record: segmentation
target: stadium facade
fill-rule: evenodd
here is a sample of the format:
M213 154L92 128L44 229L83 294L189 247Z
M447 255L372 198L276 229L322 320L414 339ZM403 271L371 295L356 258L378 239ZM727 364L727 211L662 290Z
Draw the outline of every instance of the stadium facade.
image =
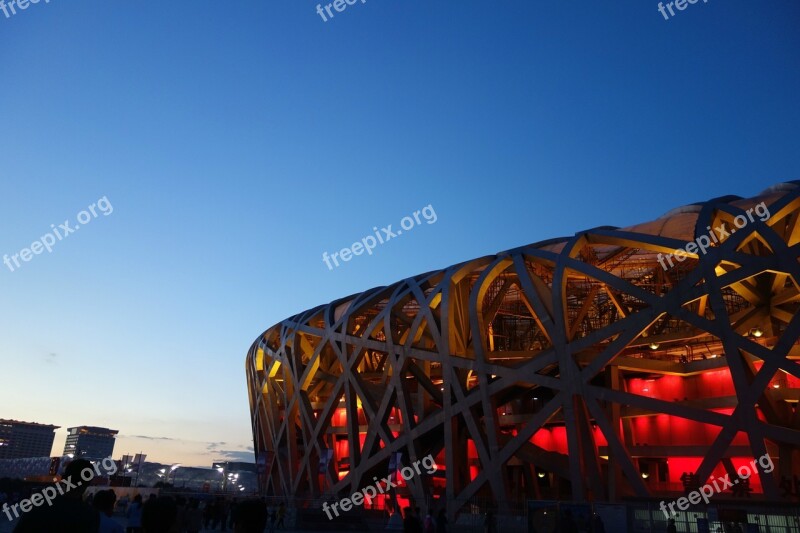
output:
M626 228L601 227L487 256L353 295L290 317L265 331L249 349L246 366L255 449L265 492L294 500L333 499L349 495L432 453L439 467L435 474L394 481L398 486L364 505L379 508L446 502L451 517L475 502L502 512L530 500L621 501L639 497L674 498L716 476L736 479L743 466L767 454L775 466L768 474L764 468L714 498L797 501L797 477L800 473L800 315L800 181L777 185L750 199L728 196L676 209L656 220Z

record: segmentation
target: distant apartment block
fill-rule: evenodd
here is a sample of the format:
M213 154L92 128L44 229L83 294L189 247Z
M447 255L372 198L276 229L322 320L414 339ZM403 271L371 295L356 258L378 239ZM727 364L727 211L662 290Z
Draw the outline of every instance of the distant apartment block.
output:
M64 450L64 455L71 455L77 458L78 457L90 459L101 459L112 456L115 443L115 438L119 431L106 428L87 426L80 426L78 427L69 428Z
M0 459L12 459L38 457L50 457L54 439L54 432L59 426L5 419L0 419Z

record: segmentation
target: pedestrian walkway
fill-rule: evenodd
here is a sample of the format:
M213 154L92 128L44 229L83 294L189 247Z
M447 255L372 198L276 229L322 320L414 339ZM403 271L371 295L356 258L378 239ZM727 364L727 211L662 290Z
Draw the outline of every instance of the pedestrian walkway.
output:
M0 516L0 533L10 533L13 531L14 523L10 522L4 517ZM310 531L288 529L283 531L290 533L316 533L321 530ZM121 525L125 526L127 521L122 518L120 518L114 517ZM221 531L218 529L214 530L210 529L202 529L200 533L208 533L214 531ZM352 531L352 533L370 533L366 531L361 532L359 531ZM232 532L233 530L229 529L226 531ZM269 530L266 528L265 532Z
M8 521L5 516L0 515L0 533L12 533L16 520L13 523ZM300 530L289 528L282 530L276 530L275 533L280 533L285 531L287 533L316 533L319 531L324 531L323 529L307 530ZM115 515L114 519L124 527L127 525L127 520L121 515ZM200 533L208 533L214 531L222 531L219 528L215 529L202 529ZM366 530L362 531L350 530L348 532L357 533L370 533ZM230 527L227 531L232 533L234 531ZM265 532L269 531L268 527Z
M10 522L8 520L4 515L0 514L0 533L12 533L17 520ZM282 530L275 530L275 533L278 533L284 531L291 533L319 533L319 530L303 529L296 529L289 527ZM123 527L127 527L127 520L122 514L116 514L113 519L120 523ZM357 530L353 529L345 529L350 533L372 533L367 529L361 529ZM218 526L217 529L200 529L201 533L208 533L212 531L223 531ZM266 533L270 531L269 526L264 531ZM233 533L233 530L229 528L225 530Z

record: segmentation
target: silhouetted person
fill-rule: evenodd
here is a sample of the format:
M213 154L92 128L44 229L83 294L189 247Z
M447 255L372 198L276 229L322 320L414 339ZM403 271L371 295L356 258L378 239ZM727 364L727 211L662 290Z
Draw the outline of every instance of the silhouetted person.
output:
M137 494L132 503L129 505L126 513L128 521L127 529L127 533L141 533L141 519L143 506L143 502L141 494Z
M276 513L276 529L280 530L284 529L284 520L286 513L286 509L285 504L281 502Z
M424 518L423 525L423 533L436 533L436 522L431 514L430 509Z
M594 514L593 519L592 525L592 529L593 533L605 533L605 528L602 519L599 514Z
M496 530L495 525L495 521L494 516L491 510L488 510L485 516L484 525L484 529L485 533L495 533Z
M218 524L221 524L221 531L227 531L227 520L228 510L227 503L223 497L219 497L216 502L214 506L214 516L212 524L212 529L216 529Z
M438 514L436 520L436 533L446 533L447 529L446 530L447 522L446 513L444 509L441 509Z
M260 500L247 500L237 504L237 515L236 526L234 530L237 533L262 533L266 527L267 521L267 512L266 508Z
M268 529L269 533L274 533L275 527L277 516L277 510L273 510L270 508L267 509L268 524L269 528Z
M89 485L81 479L81 472L87 469L94 473L91 463L84 459L77 459L70 462L64 472L63 481L58 484L64 493L56 496L51 506L45 505L33 508L30 512L23 514L14 531L16 533L36 533L47 532L70 533L98 533L100 517L96 511L82 501L82 497Z
M199 533L203 525L203 512L199 507L199 501L193 497L189 502L186 512L185 519L186 517L185 526L187 533Z
M238 515L238 503L236 498L232 498L234 499L230 502L229 509L229 522L228 522L230 530L234 530L236 522Z
M404 533L422 533L422 529L421 525L419 521L414 514L411 507L405 507L404 512L403 529Z
M204 525L205 529L209 529L211 521L215 513L215 508L214 502L209 500L205 502L204 509L203 508Z
M164 496L156 498L152 498L144 505L142 515L142 527L144 533L168 533L177 519L177 509L174 499Z
M176 518L172 528L171 527L170 533L184 533L185 529L186 515L187 507L185 498L181 496L175 497L176 509Z
M210 528L216 531L221 512L220 505L221 507L221 502L218 496L213 502L210 507L211 511L211 523ZM210 526L206 526L207 528Z
M117 496L113 490L104 490L95 494L93 501L93 505L100 515L99 533L124 533L124 527L112 518Z
M677 530L674 519L668 519L667 533L677 533Z
M123 514L126 513L128 507L130 503L128 494L124 494L118 501L117 504L118 510L122 512Z

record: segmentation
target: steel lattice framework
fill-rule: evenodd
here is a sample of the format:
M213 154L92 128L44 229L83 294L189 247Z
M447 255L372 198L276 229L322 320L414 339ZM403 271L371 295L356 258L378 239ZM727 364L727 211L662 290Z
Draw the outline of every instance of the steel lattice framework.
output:
M666 494L675 480L662 464L672 456L695 457L697 480L706 480L715 472L734 473L734 458L770 455L777 466L770 475L761 471L754 479L764 497L781 499L780 478L800 473L800 363L798 303L800 299L800 186L795 182L778 185L751 199L729 196L680 208L655 221L623 229L604 227L487 256L374 289L300 313L268 329L250 348L246 364L256 454L266 459L265 489L290 498L316 498L351 494L385 475L393 453L402 452L404 465L432 453L442 467L438 478L417 475L401 492L421 506L433 495L446 501L451 516L473 499L489 500L501 510L515 502L547 496L565 499L611 501L629 496ZM696 250L668 263L665 257L712 230L717 241L703 254ZM647 442L643 423L663 419L672 423L669 442ZM712 372L720 379L718 391L692 381ZM564 436L565 445L547 444L539 437L557 431ZM769 218L746 215L763 201ZM694 434L699 426L711 436L700 443Z

